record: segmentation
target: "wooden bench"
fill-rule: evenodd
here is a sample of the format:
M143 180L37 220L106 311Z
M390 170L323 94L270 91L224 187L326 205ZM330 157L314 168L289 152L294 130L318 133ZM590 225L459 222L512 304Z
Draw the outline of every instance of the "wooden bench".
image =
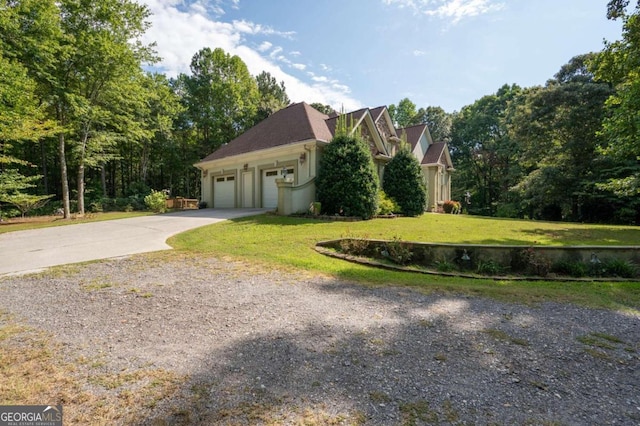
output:
M199 203L197 199L190 199L179 197L174 198L170 198L166 200L166 207L169 209L183 209L181 210L190 209L199 209Z

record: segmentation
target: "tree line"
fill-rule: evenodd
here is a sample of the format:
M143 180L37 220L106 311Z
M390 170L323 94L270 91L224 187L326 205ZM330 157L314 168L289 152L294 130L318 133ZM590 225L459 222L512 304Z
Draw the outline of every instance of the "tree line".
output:
M0 201L7 216L9 203L24 213L51 199L48 209L61 208L65 217L113 204L134 208L151 189L169 189L173 195L199 198L199 171L191 165L290 102L284 84L266 72L252 77L243 61L219 48L204 48L193 55L189 73L172 78L146 71L159 61L153 45L141 41L150 24L148 7L129 0L0 0ZM448 142L456 171L452 181L454 198L462 201L469 192L469 213L498 216L598 222L640 223L640 103L640 1L631 12L628 0L610 0L606 16L623 22L622 39L605 44L601 52L577 55L543 86L524 88L509 84L452 114L435 105L420 109L407 97L388 109L398 128L426 122L434 140ZM326 113L334 112L330 106L313 102L314 107Z
M239 57L230 55L221 49L202 49L193 56L189 73L169 79L163 75L144 71L159 60L152 44L146 45L140 40L150 24L148 7L129 0L0 0L0 202L11 205L24 209L36 207L52 197L50 208L61 208L67 218L73 210L83 215L87 209L101 208L105 199L119 199L127 207L134 208L151 189L170 189L175 196L199 197L199 174L192 164L275 111L289 104L284 85L265 72L253 78Z
M434 140L448 142L455 170L452 180L452 197L464 202L467 198L470 203L464 206L470 213L492 216L609 223L640 224L640 72L640 1L633 12L629 13L629 1L615 0L608 3L608 18L623 20L622 40L606 43L601 52L578 55L565 64L545 85L526 88L515 85L504 85L493 94L485 96L451 115L438 107L419 108L407 98L388 109L399 128L427 122Z

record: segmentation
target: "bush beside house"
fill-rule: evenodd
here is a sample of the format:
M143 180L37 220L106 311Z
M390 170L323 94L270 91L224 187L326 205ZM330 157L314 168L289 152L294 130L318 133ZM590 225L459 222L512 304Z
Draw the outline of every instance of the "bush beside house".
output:
M385 167L383 178L383 189L387 195L393 199L399 207L402 213L408 216L419 216L425 212L427 204L427 198L426 187L421 167L416 158L409 150L408 146L404 144L397 153Z
M333 138L332 142L325 147L320 162L316 183L317 198L320 203L324 214L332 215L337 214L370 219L377 213L378 203L379 180L368 148L365 143L360 137L343 134L338 134Z

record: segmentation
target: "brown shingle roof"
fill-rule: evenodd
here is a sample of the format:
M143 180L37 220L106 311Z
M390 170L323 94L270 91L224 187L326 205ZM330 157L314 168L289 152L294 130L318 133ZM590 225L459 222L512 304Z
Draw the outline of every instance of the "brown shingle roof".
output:
M370 113L373 119L373 121L377 123L382 113L386 107L384 106L380 106L370 110Z
M420 139L422 135L425 131L427 126L426 124L420 124L409 127L395 130L398 137L402 138L403 133L406 133L407 142L410 144L412 150L414 150Z
M431 145L429 147L426 154L423 159L422 164L426 165L429 164L435 164L439 163L445 149L447 145L443 142L439 142ZM446 160L443 160L442 163L443 165Z
M357 124L361 119L368 109L369 108L363 108L353 112L346 113L346 122L347 126L351 126L351 124ZM327 121L326 119L326 124L328 128L332 135L335 135L336 126L339 115L330 117Z
M242 154L311 139L331 141L332 135L325 121L329 117L303 102L291 105L273 114L228 143L223 145L211 154L204 158L201 162L209 161Z

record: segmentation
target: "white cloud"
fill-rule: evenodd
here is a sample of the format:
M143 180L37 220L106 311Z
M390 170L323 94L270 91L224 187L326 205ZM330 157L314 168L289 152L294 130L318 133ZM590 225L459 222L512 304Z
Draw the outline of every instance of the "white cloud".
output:
M406 8L411 10L415 13L423 14L429 16L434 16L445 19L449 19L452 23L456 23L467 17L471 17L501 10L505 5L504 3L496 0L381 0L387 5L393 5L402 8Z
M326 77L320 81L304 81L285 72L280 64L285 64L295 69L303 70L307 67L299 63L294 63L283 54L283 48L266 41L252 48L247 45L245 38L254 36L291 38L294 33L278 31L270 27L244 20L225 22L211 18L199 6L183 8L184 0L142 0L153 14L150 18L152 26L145 35L143 42L157 42L156 50L163 60L157 65L168 77L174 77L180 73L188 73L192 56L203 47L220 48L233 55L238 55L246 64L251 74L256 75L265 70L279 81L284 81L289 98L294 102L318 102L338 108L343 105L346 110L355 110L362 106L360 102L350 96L348 87ZM240 5L238 0L223 2L216 0L213 5L221 8L223 4L230 4L234 9ZM203 0L202 3L208 4L209 14L215 13L218 17L223 15L212 11L212 5ZM290 56L300 56L300 52L291 52Z
M277 47L273 49L269 55L271 58L276 59L277 59L280 54L283 50L283 48L281 47Z
M291 38L296 33L292 31L286 32L278 31L270 27L258 24L244 20L234 20L232 23L240 32L254 35L258 34L269 35L276 35L287 38Z
M265 52L269 50L273 45L273 44L267 41L265 41L259 45L257 49L261 52Z
M413 55L417 57L426 55L427 53L427 52L422 50L416 49L412 52L413 54Z
M330 81L327 77L323 76L313 76L312 79L313 81L318 82L325 83Z

